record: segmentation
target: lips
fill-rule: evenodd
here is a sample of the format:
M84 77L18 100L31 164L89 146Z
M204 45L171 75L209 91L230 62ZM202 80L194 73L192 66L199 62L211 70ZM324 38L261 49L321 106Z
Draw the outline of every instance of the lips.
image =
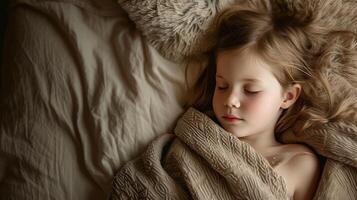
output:
M234 115L224 115L223 118L228 121L232 122L240 120L241 120L243 119L239 117Z

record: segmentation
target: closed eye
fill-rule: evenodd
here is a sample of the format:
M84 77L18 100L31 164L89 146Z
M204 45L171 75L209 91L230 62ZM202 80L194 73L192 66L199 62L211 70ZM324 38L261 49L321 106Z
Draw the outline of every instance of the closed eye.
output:
M248 94L254 95L252 94L258 94L260 91L246 90L244 91Z
M228 88L228 86L217 86L217 89L220 90L224 90Z

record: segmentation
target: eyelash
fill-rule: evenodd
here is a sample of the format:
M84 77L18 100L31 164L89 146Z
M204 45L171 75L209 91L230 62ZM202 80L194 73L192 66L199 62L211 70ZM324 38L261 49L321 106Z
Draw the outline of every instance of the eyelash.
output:
M227 86L225 87L221 87L217 86L218 90L223 90L229 88Z
M257 94L261 91L254 91L244 90L245 92L251 95ZM217 86L217 89L222 91L223 90L227 89L228 87L229 86L221 87Z
M253 95L257 94L261 91L249 91L245 90L246 93Z

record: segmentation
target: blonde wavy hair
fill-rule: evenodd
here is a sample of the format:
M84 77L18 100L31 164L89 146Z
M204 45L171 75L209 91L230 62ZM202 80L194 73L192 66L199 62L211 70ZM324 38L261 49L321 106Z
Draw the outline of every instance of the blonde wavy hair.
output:
M315 126L344 117L356 116L357 107L355 97L345 99L341 98L336 99L335 91L331 82L331 68L340 66L344 62L349 63L351 59L343 61L342 54L347 54L352 58L356 53L353 44L357 44L355 34L345 31L331 31L318 25L317 20L313 6L301 8L303 6L293 8L280 5L273 6L266 4L262 7L253 9L249 7L231 7L226 10L218 17L216 33L217 42L215 47L210 51L208 64L196 83L191 89L192 98L188 106L192 106L203 112L212 110L212 101L215 88L216 58L218 53L232 49L249 48L254 47L260 56L273 67L273 73L284 89L295 82L301 84L303 89L299 98L295 104L283 112L276 125L275 133L279 135L288 130L292 130L298 133ZM357 75L356 66L351 66L349 74ZM351 60L356 61L356 56Z

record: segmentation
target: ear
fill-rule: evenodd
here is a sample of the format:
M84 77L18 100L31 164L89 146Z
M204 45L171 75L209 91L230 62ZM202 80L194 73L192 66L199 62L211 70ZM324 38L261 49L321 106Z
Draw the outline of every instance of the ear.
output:
M290 86L284 91L283 98L283 100L281 104L281 108L283 109L287 109L288 108L295 103L298 98L300 95L302 88L300 84L294 84Z

